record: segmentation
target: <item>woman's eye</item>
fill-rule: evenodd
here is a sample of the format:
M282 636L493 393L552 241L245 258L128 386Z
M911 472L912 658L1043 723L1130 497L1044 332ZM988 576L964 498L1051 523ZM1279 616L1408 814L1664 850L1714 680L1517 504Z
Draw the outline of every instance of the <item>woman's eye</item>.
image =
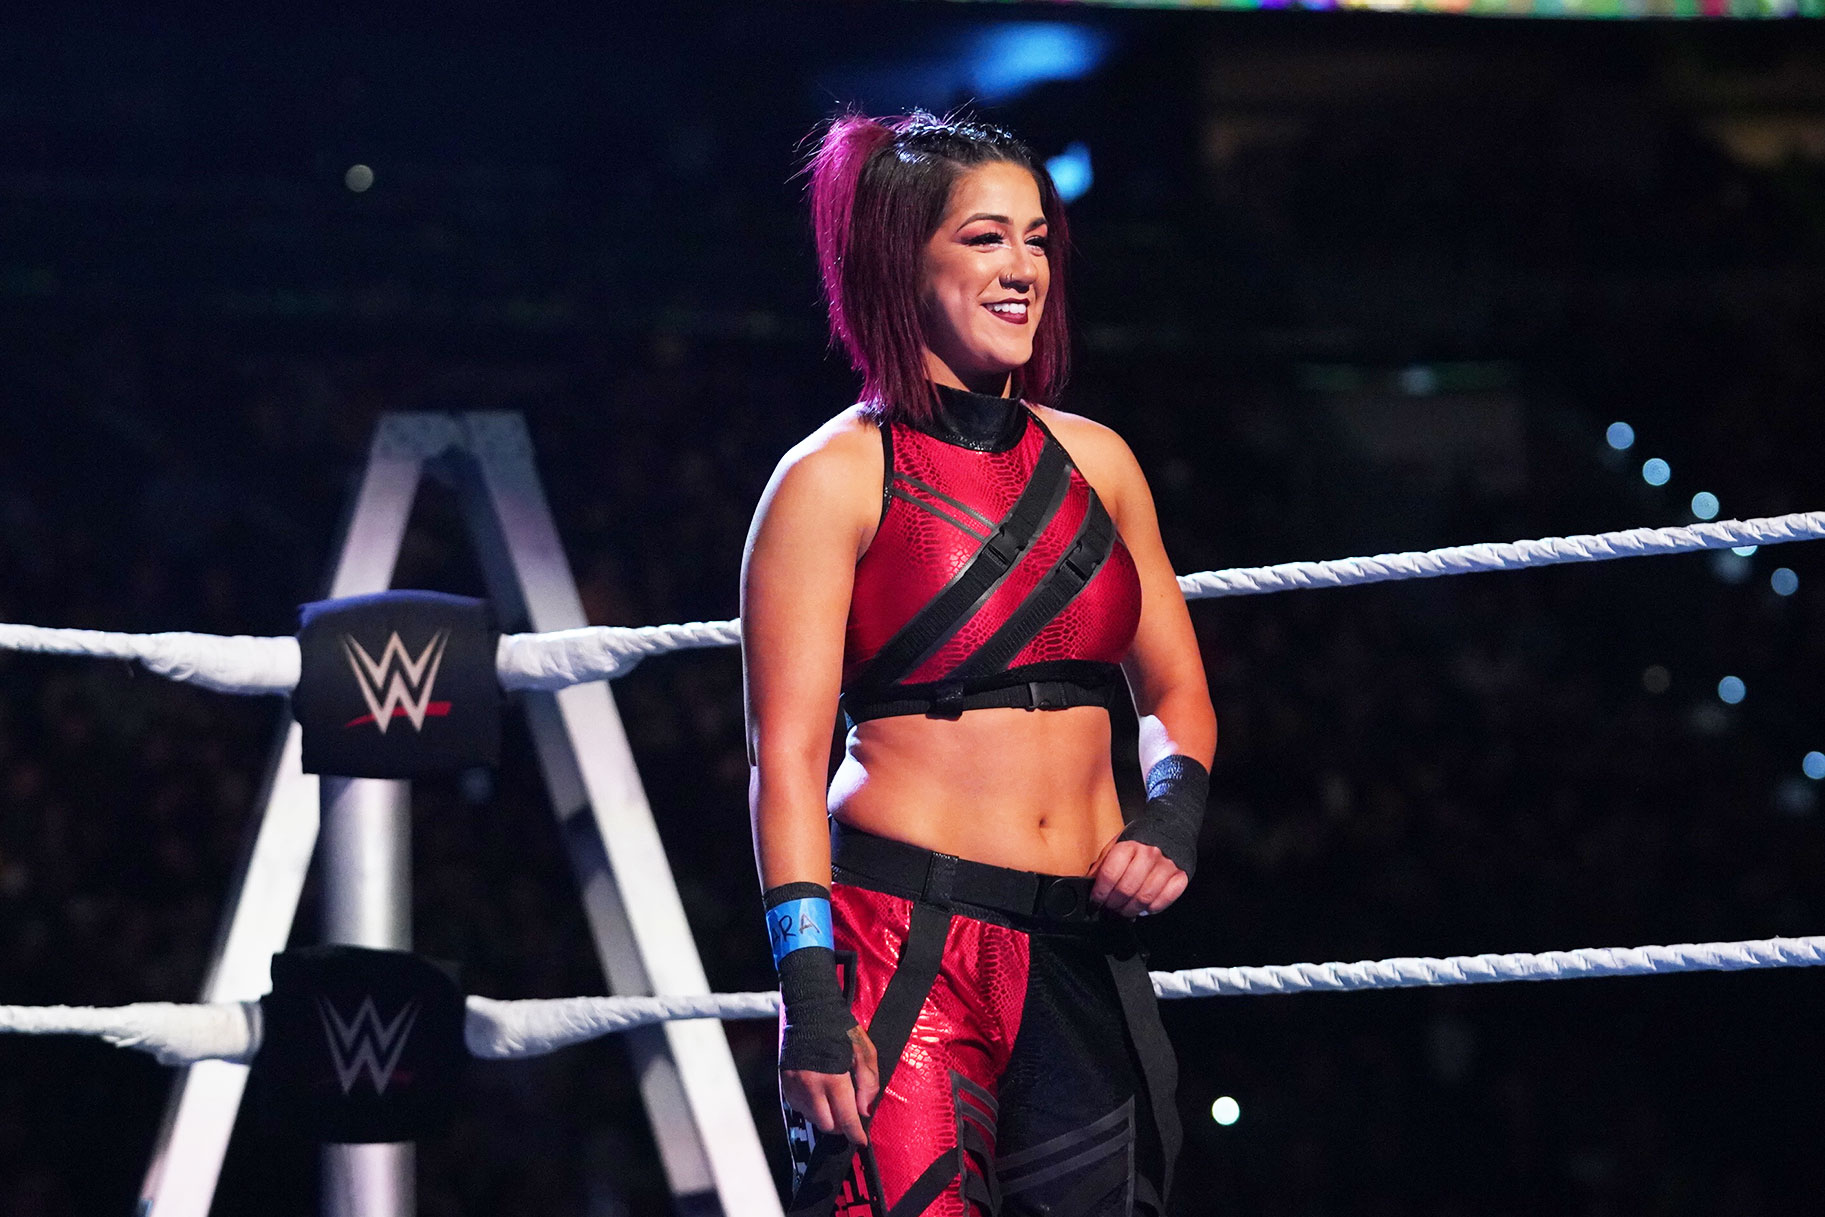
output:
M966 244L981 246L1000 242L1001 234L993 232L986 232L967 239Z
M1040 237L1033 237L1028 239L1028 244L1038 252L1042 254L1046 252L1049 246L1049 242L1048 238L1042 236Z

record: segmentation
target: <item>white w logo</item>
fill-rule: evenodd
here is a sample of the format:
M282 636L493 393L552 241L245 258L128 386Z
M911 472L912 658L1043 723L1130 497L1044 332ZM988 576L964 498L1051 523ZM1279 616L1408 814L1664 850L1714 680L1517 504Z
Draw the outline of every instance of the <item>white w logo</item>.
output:
M367 1073L379 1095L385 1094L416 1019L418 1002L409 1002L389 1024L382 1024L372 997L367 996L352 1019L346 1021L326 998L318 998L319 1011L342 1091L347 1097L362 1073Z
M390 634L381 658L375 661L351 635L341 635L346 655L363 697L380 732L385 734L398 706L402 708L416 730L421 732L450 630L438 631L417 658L412 658L396 632Z

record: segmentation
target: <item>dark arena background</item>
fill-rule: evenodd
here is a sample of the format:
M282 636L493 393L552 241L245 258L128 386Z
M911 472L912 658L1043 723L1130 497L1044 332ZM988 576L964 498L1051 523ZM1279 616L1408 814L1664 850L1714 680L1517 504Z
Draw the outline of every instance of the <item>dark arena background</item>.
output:
M1074 200L1076 371L1063 405L1115 426L1147 471L1180 572L1825 509L1825 31L1799 6L1732 4L1511 5L1499 15L937 3L582 6L491 17L302 5L168 8L17 6L0 29L0 621L113 630L286 635L321 589L340 517L382 411L520 411L592 624L639 625L733 617L744 532L764 480L786 447L853 399L855 379L826 343L802 198L802 137L836 111L968 107L1027 136ZM1193 604L1222 732L1199 874L1180 904L1145 927L1155 969L1771 938L1825 933L1825 548L1795 544ZM1819 1204L1825 974L1781 971L1167 1002L1187 1132L1173 1212L1260 1215L1788 1215ZM284 704L224 697L113 662L0 654L0 1003L94 1005L196 999ZM500 770L414 785L416 947L460 964L466 991L511 999L606 992L522 721L509 714ZM451 1131L418 1149L422 1213L612 1217L672 1208L624 1047L612 1037L523 1064L476 1064ZM725 648L654 658L613 685L713 990L771 987L748 829L739 656ZM85 1217L132 1212L173 1072L93 1040L0 1037L0 1215ZM318 1212L317 1151L255 1119L250 1094L212 1211L285 1217ZM475 594L482 580L452 504L433 487L420 499L396 583ZM775 1175L786 1172L768 1022L725 1025ZM293 941L315 941L315 882Z

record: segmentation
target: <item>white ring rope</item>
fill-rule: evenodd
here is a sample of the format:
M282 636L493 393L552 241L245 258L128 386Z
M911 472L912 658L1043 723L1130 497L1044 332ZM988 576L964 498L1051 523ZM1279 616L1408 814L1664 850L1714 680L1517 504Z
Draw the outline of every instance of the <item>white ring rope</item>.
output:
M1188 599L1196 599L1421 578L1732 547L1760 546L1825 537L1825 511L1655 529L1641 528L1609 533L1483 544L1320 562L1299 562L1179 576L1179 586Z
M1825 936L1752 941L1437 958L1399 958L1365 962L1213 968L1150 975L1161 1000L1212 996L1277 995L1297 993L1814 966L1825 965ZM525 1059L609 1034L664 1021L695 1018L754 1019L777 1017L778 995L774 992L643 997L589 997L511 1001L468 996L464 1040L471 1054L484 1059ZM190 1005L147 1003L113 1008L0 1006L0 1033L89 1035L154 1054L165 1065L184 1065L211 1058L249 1063L258 1049L263 1026L257 1001Z
M225 693L252 694L289 693L297 685L301 670L301 654L296 637L224 636L184 632L133 634L0 623L0 650L138 661L153 673Z
M1588 948L1540 953L1487 954L1444 958L1415 957L1360 962L1211 968L1152 974L1156 993L1162 999L1457 985L1791 967L1807 967L1825 965L1825 936L1750 941L1622 948Z
M1745 520L1442 548L1434 550L1195 573L1177 578L1184 596L1194 599L1349 585L1753 545L1767 545L1825 537L1825 511ZM139 661L156 673L223 692L250 694L290 693L299 678L301 662L296 639L175 633L140 635L0 623L0 650L81 655ZM502 635L497 650L496 669L504 690L552 690L623 675L646 657L684 649L738 645L738 620L639 627L588 627L543 634Z

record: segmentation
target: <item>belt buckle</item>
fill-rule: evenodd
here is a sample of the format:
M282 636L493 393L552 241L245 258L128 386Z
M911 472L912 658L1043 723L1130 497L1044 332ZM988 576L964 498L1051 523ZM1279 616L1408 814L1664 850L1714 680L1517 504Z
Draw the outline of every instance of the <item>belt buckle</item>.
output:
M1068 708L1063 682L1053 681L1033 681L1027 683L1028 703L1027 710L1054 710Z
M1034 900L1034 912L1039 915L1062 921L1087 921L1093 919L1095 910L1090 907L1088 885L1084 880L1071 876L1041 876Z

